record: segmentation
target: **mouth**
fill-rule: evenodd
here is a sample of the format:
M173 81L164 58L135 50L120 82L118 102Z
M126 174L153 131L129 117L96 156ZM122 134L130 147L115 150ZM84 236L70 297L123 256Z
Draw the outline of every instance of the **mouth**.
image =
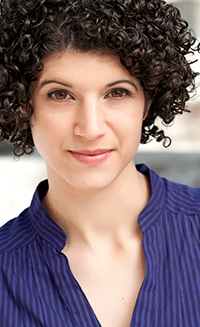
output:
M82 155L89 156L94 156L99 155L110 152L110 151L114 151L111 149L98 149L96 150L91 150L93 151L87 150L73 151L69 151L69 152Z
M104 152L101 151L100 153L92 154L88 154L77 152L69 151L72 156L77 160L82 163L88 165L97 165L101 164L111 157L112 154L114 150L104 150Z

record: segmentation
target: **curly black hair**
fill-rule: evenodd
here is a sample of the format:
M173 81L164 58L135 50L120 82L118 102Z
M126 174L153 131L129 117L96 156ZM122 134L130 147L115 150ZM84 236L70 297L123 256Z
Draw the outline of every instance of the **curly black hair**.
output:
M195 88L195 78L198 74L191 69L191 64L186 59L186 55L200 49L198 41L189 29L188 24L181 16L180 12L176 7L161 0L1 0L0 7L0 28L1 32L0 51L0 141L7 139L14 144L14 154L18 156L33 152L34 144L31 133L30 120L34 109L31 104L30 86L32 82L36 80L38 72L43 68L42 60L51 54L62 51L68 48L84 52L112 53L118 56L123 66L129 71L131 75L137 78L140 82L147 100L153 101L142 127L141 143L147 143L153 136L158 142L163 140L163 145L168 146L171 141L155 124L156 117L160 117L165 124L170 124L177 114L182 114L186 110L186 102Z

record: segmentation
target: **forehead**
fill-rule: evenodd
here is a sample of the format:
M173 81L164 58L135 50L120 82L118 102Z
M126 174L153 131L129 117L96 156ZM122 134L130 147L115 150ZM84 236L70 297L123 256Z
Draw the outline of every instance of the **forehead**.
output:
M130 74L121 63L119 57L116 55L111 54L86 52L81 52L73 50L65 50L65 51L53 54L48 56L44 58L42 62L44 67L40 75L40 77L45 74L51 73L53 72L57 73L59 69L64 70L70 69L83 71L89 68L98 71L98 68L102 69L103 67L107 69L120 70L127 74Z

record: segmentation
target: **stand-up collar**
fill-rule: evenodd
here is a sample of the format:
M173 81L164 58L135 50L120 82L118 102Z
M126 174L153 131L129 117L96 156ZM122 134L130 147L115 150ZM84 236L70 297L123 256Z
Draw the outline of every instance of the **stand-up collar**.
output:
M41 237L51 244L59 251L60 251L64 248L66 241L66 235L64 231L59 227L47 213L41 203L41 199L45 196L47 192L49 187L48 182L48 180L43 180L38 186L35 192L29 209L31 220L33 226Z
M165 185L165 179L162 178L156 173L147 167L147 166L143 164L141 165L136 165L137 170L146 175L149 179L150 184L151 188L151 197L149 201L138 217L138 223L141 230L144 234L147 230L149 230L152 225L159 219L161 210L163 210L164 206L164 200L166 196L165 193L166 192Z
M52 244L59 252L64 248L66 241L66 235L64 231L52 220L43 207L41 203L41 199L45 196L48 190L48 180L43 180L38 186L34 194L29 210L32 224L34 228L40 236L48 242ZM147 167L147 166L143 164L141 165L136 165L137 170L147 176L149 179L151 187L151 197L148 203L144 209L143 209L138 218L138 224L143 234L159 219L160 213L163 207L163 203L165 196L165 191L164 180L156 173Z

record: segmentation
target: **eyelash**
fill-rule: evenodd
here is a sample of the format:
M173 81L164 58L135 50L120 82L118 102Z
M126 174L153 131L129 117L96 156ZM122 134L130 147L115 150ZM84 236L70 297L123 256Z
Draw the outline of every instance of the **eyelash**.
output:
M61 102L66 100L66 98L62 100L56 99L56 97L53 97L53 93L55 95L57 93L65 93L65 96L70 95L71 97L70 93L65 90L61 89L57 89L57 90L52 91L47 94L47 98L52 99L56 101L60 101Z
M64 93L66 97L67 95L68 97L68 95L73 98L71 94L67 91L63 89L58 89L53 91L52 91L47 94L47 98L50 99L52 99L59 102L65 101L68 99L62 99L60 100L53 96L54 95L57 93ZM121 99L127 96L131 96L131 92L129 90L122 88L117 88L112 90L105 96L109 98L110 98L109 94L111 94L115 92L119 92L118 91L123 93L124 94L120 97L112 97L115 99Z
M129 90L121 88L119 88L111 90L108 94L115 93L113 92L119 91L123 93L124 93L124 95L120 97L112 97L115 98L120 98L120 99L125 97L126 96L131 96L131 92Z

